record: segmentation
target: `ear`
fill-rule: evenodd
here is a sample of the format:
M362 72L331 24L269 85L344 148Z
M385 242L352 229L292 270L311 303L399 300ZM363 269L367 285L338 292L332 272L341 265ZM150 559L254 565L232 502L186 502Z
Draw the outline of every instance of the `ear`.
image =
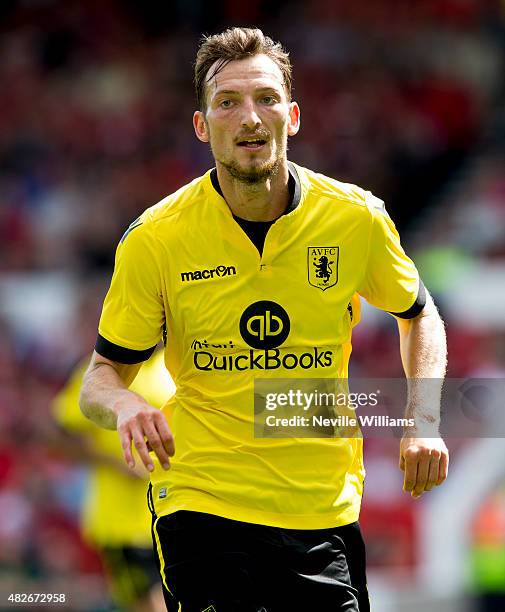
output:
M300 108L296 102L291 102L290 105L289 115L288 132L288 136L293 136L297 134L299 130L300 126Z
M204 113L200 111L195 111L193 118L193 124L196 136L201 141L206 143L209 142L209 137L207 125Z

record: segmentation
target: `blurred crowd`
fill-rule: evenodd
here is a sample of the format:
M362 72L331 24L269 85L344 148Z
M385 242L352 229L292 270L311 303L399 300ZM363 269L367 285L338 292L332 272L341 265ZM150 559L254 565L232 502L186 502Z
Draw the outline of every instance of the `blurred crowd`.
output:
M485 260L505 271L505 170L503 105L505 94L505 3L488 0L356 0L351 3L328 0L206 3L202 0L138 3L131 0L12 0L0 6L0 590L31 580L67 585L71 576L84 609L106 610L108 603L98 558L79 536L77 520L85 469L62 460L47 444L52 428L49 405L76 362L93 347L99 309L112 269L114 249L125 228L147 207L211 167L210 153L192 134L191 119L194 108L192 65L199 36L232 25L258 25L289 48L294 66L294 95L302 107L302 133L289 144L291 160L343 180L360 184L384 200L406 243L418 253L421 275L438 298L448 325L450 376L505 375L505 323L465 325L455 314L451 298L456 277ZM369 535L371 565L415 567L415 505L401 491L402 479L396 465L397 440L368 443L369 483L362 520ZM392 317L367 318L356 330L351 369L358 376L396 377L402 372ZM484 303L480 319L487 319Z
M10 3L18 9L5 12L1 38L0 143L2 208L0 213L2 269L102 269L111 265L111 245L140 210L207 169L210 160L207 150L191 135L191 118L194 108L191 73L199 32L178 2L163 10L160 2L142 9L131 2L44 1ZM264 29L286 43L294 61L295 95L302 105L302 134L292 142L292 159L342 179L366 185L387 201L390 210L400 227L413 217L477 142L502 86L504 19L492 2L358 2L352 4L328 1L267 3L257 0L242 9L227 1L216 7L223 25L245 19L262 18ZM152 32L157 10L162 23ZM196 12L202 9L199 2L187 2Z

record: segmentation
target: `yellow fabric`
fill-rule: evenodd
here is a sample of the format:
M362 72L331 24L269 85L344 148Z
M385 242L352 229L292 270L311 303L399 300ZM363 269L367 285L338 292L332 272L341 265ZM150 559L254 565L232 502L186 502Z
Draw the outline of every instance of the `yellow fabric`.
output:
M83 533L88 540L98 546L141 546L150 547L152 543L150 530L151 518L147 505L147 480L132 477L109 466L97 464L91 467L81 520ZM90 359L88 359L77 367L66 386L56 397L53 404L53 412L57 421L67 430L87 436L95 450L116 459L125 465L118 434L117 432L100 428L84 417L79 408L78 401L83 375ZM161 407L174 391L174 386L163 363L163 352L159 351L143 365L130 388L143 396L152 406Z
M144 350L158 343L165 323L168 334L164 360L177 386L177 393L163 408L175 436L176 454L167 473L157 463L152 477L155 508L159 515L182 509L211 513L242 521L292 528L313 529L347 524L358 519L364 474L361 439L255 439L253 433L253 387L255 378L346 378L351 345L351 328L359 319L359 292L378 307L394 312L406 311L416 300L420 279L413 263L404 253L382 202L358 187L339 182L296 166L302 190L299 206L276 221L268 232L262 257L235 221L224 199L214 190L209 172L146 211L118 247L112 283L104 304L99 331L108 341L129 349ZM276 302L288 313L291 326L287 340L272 352L252 348L240 334L239 321L246 308L261 299ZM338 247L338 266L333 265L328 287L321 287L310 259L312 247ZM287 366L274 367L288 353L293 354ZM347 308L350 301L353 305L353 321Z

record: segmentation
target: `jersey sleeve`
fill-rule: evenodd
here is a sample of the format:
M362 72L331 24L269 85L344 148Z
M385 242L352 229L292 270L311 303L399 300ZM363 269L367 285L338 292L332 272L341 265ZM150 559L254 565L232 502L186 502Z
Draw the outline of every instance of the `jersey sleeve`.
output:
M358 291L369 303L378 308L389 312L395 316L402 318L412 318L418 315L424 307L426 302L426 295L424 287L414 263L406 254L401 245L399 236L394 224L387 212L382 201L368 193L369 206L372 217L368 256L363 281Z
M165 318L160 268L156 254L156 246L150 230L140 221L136 221L124 235L116 251L114 272L109 290L105 299L99 325L99 332L95 349L101 355L118 363L133 364L147 360L153 352L162 335Z

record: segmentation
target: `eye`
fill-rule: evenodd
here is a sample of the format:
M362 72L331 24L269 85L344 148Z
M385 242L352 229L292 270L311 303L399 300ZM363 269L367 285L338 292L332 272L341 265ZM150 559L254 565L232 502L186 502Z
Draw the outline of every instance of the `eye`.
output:
M263 96L261 100L262 102L263 103L267 105L272 105L276 103L276 99L271 95L265 95L267 96Z
M231 108L232 104L233 104L232 100L228 99L227 99L220 101L220 107L227 109L227 108Z

